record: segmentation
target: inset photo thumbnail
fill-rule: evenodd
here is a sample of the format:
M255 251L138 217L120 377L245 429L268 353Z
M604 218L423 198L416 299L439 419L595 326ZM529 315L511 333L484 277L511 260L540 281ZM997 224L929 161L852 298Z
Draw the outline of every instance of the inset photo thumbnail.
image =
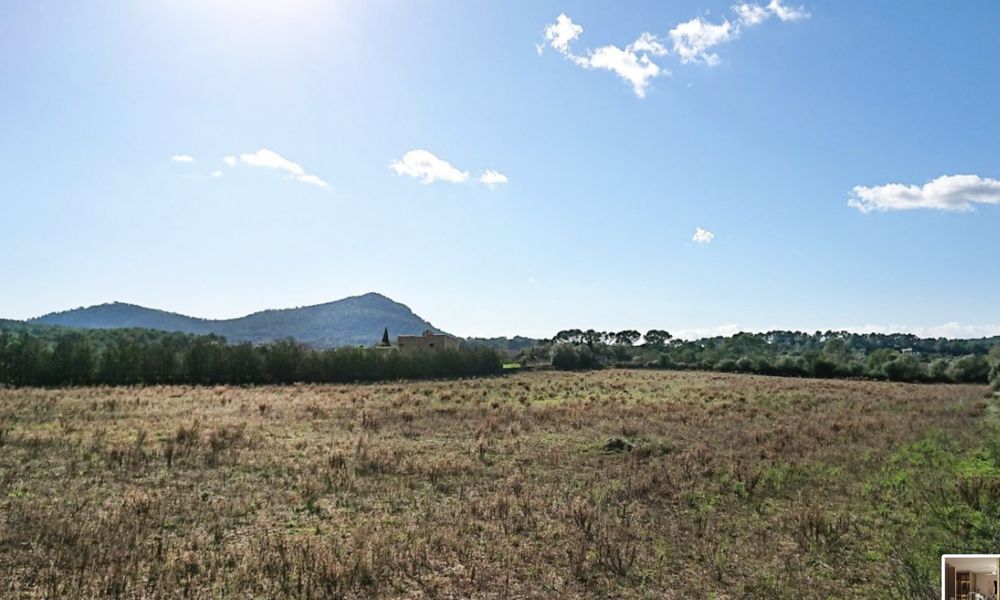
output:
M1000 555L972 554L944 554L941 560L942 600L998 600L998 569L1000 569Z

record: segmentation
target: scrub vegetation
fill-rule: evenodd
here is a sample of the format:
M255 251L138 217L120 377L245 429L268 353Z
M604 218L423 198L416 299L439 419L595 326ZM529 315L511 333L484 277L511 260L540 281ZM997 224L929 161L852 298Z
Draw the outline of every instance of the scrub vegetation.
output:
M470 380L248 387L174 386L0 390L0 598L296 598L377 597L547 598L602 597L655 598L934 598L939 552L994 551L1000 541L1000 458L993 393L984 385L948 385L788 378L696 372L608 369L581 373L538 371Z
M738 333L729 337L716 337L687 341L675 339L666 330L651 330L643 334L636 330L613 332L574 329L561 331L555 337L523 351L524 360L535 364L549 362L556 368L563 370L587 370L606 366L706 370L797 377L870 379L910 382L963 383L990 383L1000 388L1000 338L961 339L921 338L911 334L867 334L833 331L809 333L777 330L764 333Z

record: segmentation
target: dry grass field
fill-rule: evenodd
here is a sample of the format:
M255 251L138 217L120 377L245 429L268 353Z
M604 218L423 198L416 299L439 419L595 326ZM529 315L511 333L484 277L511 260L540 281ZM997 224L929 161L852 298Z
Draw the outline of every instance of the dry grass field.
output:
M446 598L885 598L906 579L918 580L936 564L938 549L958 544L955 532L941 525L931 504L949 495L971 467L992 474L982 442L994 416L986 387L791 379L699 373L612 370L582 374L538 372L466 381L243 388L156 387L129 389L0 390L0 598L306 598L367 597Z

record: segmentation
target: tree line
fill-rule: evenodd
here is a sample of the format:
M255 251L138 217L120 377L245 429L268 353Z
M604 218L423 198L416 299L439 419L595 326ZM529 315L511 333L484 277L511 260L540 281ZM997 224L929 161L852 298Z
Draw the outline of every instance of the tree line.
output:
M665 330L653 329L641 335L636 329L611 332L572 329L561 331L551 339L524 353L528 361L549 361L557 369L573 370L616 366L679 369L694 369L774 375L831 378L865 378L915 382L993 383L1000 390L1000 337L970 340L928 339L906 334L860 334L832 331L811 333L784 331L761 333L741 333L727 337L714 337L692 341L678 340Z
M17 387L24 386L140 385L173 384L206 385L231 384L343 383L361 381L460 377L497 374L502 371L502 360L497 351L487 348L427 351L402 351L392 348L349 347L319 350L288 340L260 345L247 343L230 345L220 336L129 330L102 330L8 331L0 331L0 384Z

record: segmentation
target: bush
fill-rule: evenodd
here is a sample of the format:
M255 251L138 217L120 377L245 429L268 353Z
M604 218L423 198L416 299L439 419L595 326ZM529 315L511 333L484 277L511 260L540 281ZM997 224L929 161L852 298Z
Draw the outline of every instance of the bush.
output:
M815 377L824 378L833 378L842 375L842 370L840 365L832 360L825 357L818 357L813 364L813 373Z
M945 382L950 381L949 371L950 363L947 359L939 358L931 362L928 367L928 376L930 380L938 382Z
M738 367L737 361L731 358L723 359L716 363L715 370L723 372L733 372L737 371Z
M659 368L668 369L672 369L677 368L681 366L674 362L669 354L661 353L658 358L655 365Z
M799 377L809 375L809 370L806 360L800 356L783 355L777 359L774 365L774 370L777 375Z
M1000 345L996 345L991 350L988 356L988 363L990 366L989 380L995 390L1000 390Z
M773 375L777 374L774 366L771 362L767 357L761 357L757 363L756 372L765 375Z
M967 355L953 360L949 366L948 371L949 378L956 382L963 383L987 383L990 371L990 366L985 358L972 355Z
M562 370L586 370L600 368L600 364L593 352L587 346L575 346L567 344L563 344L558 346L553 354L552 364L555 369Z
M922 365L917 358L911 355L900 354L882 365L882 374L891 381L898 381L911 382L924 380L926 376Z

